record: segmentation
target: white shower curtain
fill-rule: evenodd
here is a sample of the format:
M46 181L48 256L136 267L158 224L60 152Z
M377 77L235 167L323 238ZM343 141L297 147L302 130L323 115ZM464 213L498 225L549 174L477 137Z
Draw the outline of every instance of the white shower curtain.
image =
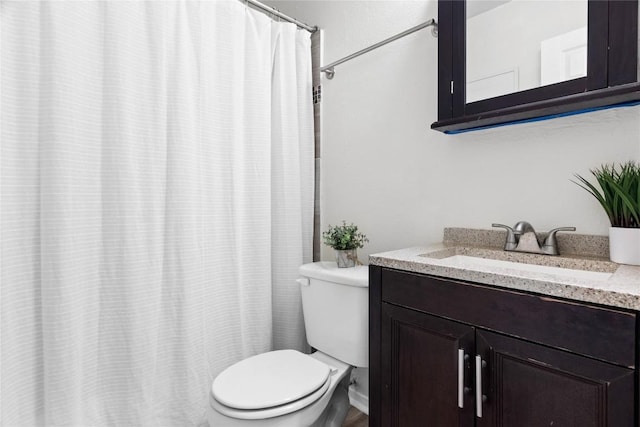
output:
M1 1L1 10L1 275L0 416L2 426L175 426L204 425L211 379L225 367L245 357L274 348L306 348L296 276L298 265L311 260L313 200L313 141L309 34L290 24L278 23L236 1Z

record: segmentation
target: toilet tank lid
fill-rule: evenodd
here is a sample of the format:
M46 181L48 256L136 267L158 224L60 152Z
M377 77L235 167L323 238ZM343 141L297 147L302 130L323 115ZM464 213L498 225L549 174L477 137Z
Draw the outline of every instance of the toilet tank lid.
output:
M299 269L299 274L305 277L346 285L360 287L368 287L369 283L368 276L369 271L367 266L359 266L347 268L338 268L336 262L317 262L302 265Z

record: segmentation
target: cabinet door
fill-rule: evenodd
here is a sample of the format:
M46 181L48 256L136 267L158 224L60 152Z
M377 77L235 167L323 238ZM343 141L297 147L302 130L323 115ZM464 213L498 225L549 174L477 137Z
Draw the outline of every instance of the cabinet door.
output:
M482 406L482 418L477 418L477 426L516 426L520 427L547 426L571 426L588 427L592 426L629 427L634 426L634 374L633 370L497 334L478 330L476 334L477 353L487 364L481 370L482 383L481 392L487 397Z
M381 356L382 386L381 419L380 426L431 426L446 427L473 426L473 396L470 390L472 382L472 364L474 331L472 327L419 312L383 303L382 312Z

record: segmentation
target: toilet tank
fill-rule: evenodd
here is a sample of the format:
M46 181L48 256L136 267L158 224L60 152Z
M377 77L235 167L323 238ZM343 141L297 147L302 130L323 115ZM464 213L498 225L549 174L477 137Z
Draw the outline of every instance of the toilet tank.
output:
M305 327L308 341L311 346L328 355L356 367L368 367L368 266L359 266L348 268L338 268L334 262L319 262L302 265L299 270L302 300Z

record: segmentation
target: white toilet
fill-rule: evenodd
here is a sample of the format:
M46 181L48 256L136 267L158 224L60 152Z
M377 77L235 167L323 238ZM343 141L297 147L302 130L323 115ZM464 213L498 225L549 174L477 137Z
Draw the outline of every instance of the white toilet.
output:
M334 262L320 262L302 265L299 270L305 327L308 341L317 351L309 355L293 350L272 351L254 356L232 365L217 376L211 387L209 421L211 427L255 426L282 427L340 427L349 408L348 390L351 367L368 367L368 269L365 265L352 268L338 268Z

